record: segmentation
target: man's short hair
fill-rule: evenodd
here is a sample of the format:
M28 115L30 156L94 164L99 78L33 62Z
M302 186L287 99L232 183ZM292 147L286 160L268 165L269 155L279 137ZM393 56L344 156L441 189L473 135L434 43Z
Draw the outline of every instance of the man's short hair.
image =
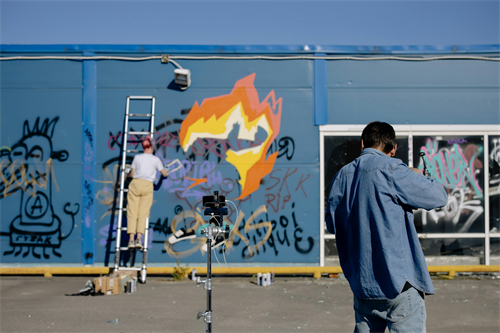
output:
M143 149L146 149L151 147L152 146L151 142L149 138L147 138L142 141L142 145Z
M390 124L383 122L375 121L368 124L363 130L361 137L365 148L377 148L381 149L385 154L389 153L393 149L396 144L396 135L394 129Z

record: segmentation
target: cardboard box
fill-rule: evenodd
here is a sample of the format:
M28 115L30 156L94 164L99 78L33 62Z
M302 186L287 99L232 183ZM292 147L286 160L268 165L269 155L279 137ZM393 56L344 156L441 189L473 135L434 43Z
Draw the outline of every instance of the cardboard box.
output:
M113 295L120 294L121 292L121 279L119 275L112 274L108 277L106 295Z
M131 289L133 293L136 289L137 271L118 271L106 276L102 276L93 280L96 293L101 292L106 295L116 295L122 293L128 292L127 287L129 281L133 281Z
M134 270L120 270L115 273L121 276L128 276L132 279L133 278L137 278L138 271Z
M107 285L108 279L106 276L102 276L98 278L96 278L93 280L95 291L96 293L100 292L104 294L106 294L107 289Z

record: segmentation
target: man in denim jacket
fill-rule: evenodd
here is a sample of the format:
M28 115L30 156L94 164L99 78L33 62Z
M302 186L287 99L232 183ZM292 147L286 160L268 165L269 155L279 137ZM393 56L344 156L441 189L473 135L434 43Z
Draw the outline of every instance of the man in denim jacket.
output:
M353 292L356 324L355 332L383 332L387 326L390 332L425 332L426 316L424 294L434 294L434 290L413 221L413 210L419 208L429 210L447 205L447 193L442 185L430 177L424 177L419 169L408 168L401 160L393 158L397 147L395 131L391 125L381 122L372 122L364 128L361 138L362 152L360 156L337 173L332 182L326 210L325 220L328 231L336 234L336 242L341 266Z

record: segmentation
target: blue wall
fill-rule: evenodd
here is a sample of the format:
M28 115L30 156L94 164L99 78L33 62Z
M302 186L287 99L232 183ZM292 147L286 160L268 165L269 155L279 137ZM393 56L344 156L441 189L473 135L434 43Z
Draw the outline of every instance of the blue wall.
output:
M81 227L80 208L82 200L80 188L82 155L81 149L82 79L82 64L79 62L46 60L48 61L15 61L2 63L1 80L1 165L0 202L1 259L3 263L21 262L60 263L81 263Z
M376 119L398 124L499 124L499 63L476 60L444 60L424 62L328 60L178 60L179 64L192 72L192 86L183 92L173 83L173 65L154 60L136 62L111 60L88 61L50 60L1 61L0 84L1 102L0 217L0 258L3 263L40 264L63 263L107 264L113 261L117 218L112 212L117 203L117 181L127 96L156 96L157 155L165 161L180 159L184 167L164 181L156 192L151 217L149 262L159 264L181 262L197 263L205 261L205 254L201 249L205 239L200 233L201 225L196 221L206 219L200 212L201 197L218 190L236 204L237 210L229 203L230 213L226 222L239 225L227 246L226 259L233 263L319 263L319 221L319 124L364 124ZM269 134L261 128L253 141L237 139L236 126L228 138L216 142L227 148L217 149L213 140L199 140L185 152L180 146L179 133L196 101L206 115L219 111L201 106L204 99L219 98L222 102L240 80L252 81L260 104L271 94L269 105L277 120L272 127L276 137L267 152L267 161L277 152L275 161L269 173L261 179L250 179L258 188L249 195L237 201L242 192L241 175L235 164L227 161L227 150L232 145L236 151L251 145L259 146ZM198 238L171 244L168 240L173 230L195 227ZM146 112L150 106L147 102L133 102L131 112ZM206 177L205 182L190 188L194 180ZM146 123L133 123L134 129L146 129Z
M108 181L109 175L117 175L113 168L120 151L118 145L110 144L110 134L117 136L123 129L126 97L130 95L150 95L156 97L156 117L157 135L166 138L157 151L161 158L171 160L178 158L192 174L187 174L191 178L204 178L203 172L210 171L208 182L186 190L191 183L183 178L184 173L179 173L164 182L160 190L155 193L155 202L151 214L151 221L153 228L149 258L151 262L176 262L171 252L165 253L165 241L171 234L170 227L175 216L181 211L188 215L198 207L202 196L211 194L215 189L222 192L238 206L239 215L244 214L246 220L255 214L257 229L246 234L241 230L245 239L236 236L227 259L233 262L319 262L319 211L310 209L310 199L318 203L318 151L309 147L319 147L317 129L312 122L312 61L284 61L280 62L264 61L179 61L180 65L191 70L194 78L191 87L184 91L170 88L173 78L173 66L163 64L158 60L138 63L110 61L97 62L97 180ZM261 102L272 91L283 100L280 130L273 149L282 145L283 155L277 159L271 174L263 179L260 188L247 200L233 200L239 196L239 189L236 181L239 177L234 167L226 163L223 152L219 161L216 148L208 148L208 159L198 155L191 156L191 150L186 153L179 149L177 132L186 116L182 110L189 110L197 100L200 105L203 99L229 94L237 81L255 72L255 85ZM99 184L97 215L97 261L107 261L110 218L106 213L112 206L103 204L104 194L112 193L110 183ZM201 245L185 241L174 244L173 249L184 262L201 262L205 260L200 250L188 255L192 249ZM267 229L261 221L275 221L269 240L250 257L246 248L264 239ZM190 228L194 219L181 220L176 230L183 226ZM146 110L149 106L136 103L130 106ZM263 205L267 207L267 213L255 213ZM236 220L236 212L227 217L233 224Z
M500 120L500 108L498 92L500 88L499 62L475 60L403 61L380 60L382 61L329 61L327 66L328 78L328 119L330 124L362 124L377 120L385 120L395 124L498 124Z

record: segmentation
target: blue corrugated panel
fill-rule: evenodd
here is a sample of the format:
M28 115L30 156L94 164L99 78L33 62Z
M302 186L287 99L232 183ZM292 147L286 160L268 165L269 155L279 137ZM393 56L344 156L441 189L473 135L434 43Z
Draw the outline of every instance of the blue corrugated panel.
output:
M327 73L326 69L327 67L326 60L320 59L314 59L314 108L313 112L314 116L314 125L326 125L328 122L328 112L327 77ZM325 54L316 54L319 56L323 56Z
M500 63L476 60L445 60L430 62L395 62L390 60L372 62L328 61L328 92L329 122L333 124L361 124L376 120L382 120L396 124L499 124L499 115Z
M82 178L82 260L83 264L94 264L96 256L95 251L96 244L95 240L96 236L96 193L95 189L96 169L96 147L97 143L96 132L97 104L97 82L96 61L87 60L82 63L83 69L83 90L82 113L82 159L83 163ZM94 55L85 53L84 55Z

